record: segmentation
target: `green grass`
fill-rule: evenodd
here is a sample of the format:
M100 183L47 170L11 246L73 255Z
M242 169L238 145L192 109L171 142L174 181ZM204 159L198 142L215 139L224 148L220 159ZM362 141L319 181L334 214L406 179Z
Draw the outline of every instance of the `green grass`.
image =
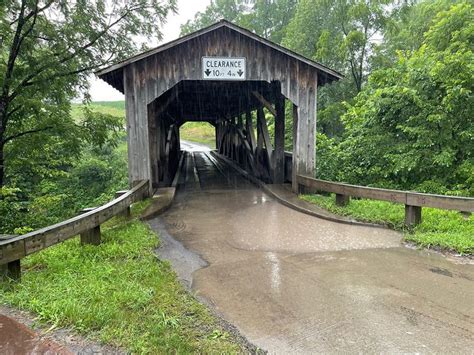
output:
M193 142L205 144L211 148L215 148L215 128L207 122L186 122L180 129L180 137L181 139Z
M382 224L405 233L405 240L412 242L422 247L435 248L453 251L463 254L470 255L474 254L474 214L467 218L455 211L448 211L430 208L422 208L422 223L411 230L407 230L404 226L404 205L382 201L366 200L363 199L359 200L352 199L348 206L343 207L336 206L334 196L308 195L302 195L299 197L306 201L313 203L339 215L350 216L361 221Z
M80 246L78 237L22 259L23 273L21 283L4 283L0 289L0 303L34 312L41 321L61 327L68 326L99 341L124 348L134 353L234 353L242 350L229 334L224 331L206 308L185 291L168 263L161 261L155 256L154 251L158 244L158 239L148 226L136 219L128 220L116 218L103 225L103 243L99 246ZM132 209L135 216L146 207L146 203L140 203Z
M102 101L93 102L87 106L93 111L105 114L109 114L114 116L123 118L125 121L125 108L124 101L112 101L108 102ZM72 104L71 114L73 118L79 118L82 114L82 110L84 106L83 104Z

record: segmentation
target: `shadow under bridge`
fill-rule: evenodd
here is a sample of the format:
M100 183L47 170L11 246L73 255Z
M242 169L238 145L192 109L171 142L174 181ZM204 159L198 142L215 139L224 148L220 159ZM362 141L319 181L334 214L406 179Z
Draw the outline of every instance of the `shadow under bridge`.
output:
M181 152L179 130L183 124L190 121L207 122L215 127L216 149L219 153L233 160L250 173L268 183L282 183L291 181L291 154L285 153L285 105L286 99L281 93L280 81L229 81L183 80L148 105L148 119L152 181L154 187L169 185L178 167Z

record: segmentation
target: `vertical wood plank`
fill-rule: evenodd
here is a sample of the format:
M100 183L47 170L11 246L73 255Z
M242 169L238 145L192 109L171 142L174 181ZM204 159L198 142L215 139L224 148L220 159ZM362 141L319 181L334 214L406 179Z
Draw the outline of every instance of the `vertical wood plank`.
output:
M252 118L252 112L248 109L246 112L246 128L249 144L253 152L255 152L256 146L256 141Z
M85 245L89 244L94 245L100 245L101 241L101 236L100 225L95 227L94 227L80 234L80 237L81 245Z
M285 164L284 150L285 142L285 99L281 92L280 85L274 83L273 88L275 99L275 109L276 113L275 120L275 146L273 154L273 167L274 165L273 183L277 184L281 184L284 182L285 168L284 164Z
M292 161L292 190L295 194L299 192L297 180L296 176L297 174L297 148L298 144L297 140L298 120L298 109L297 107L294 103L292 112L293 116L293 121L292 134L293 138Z

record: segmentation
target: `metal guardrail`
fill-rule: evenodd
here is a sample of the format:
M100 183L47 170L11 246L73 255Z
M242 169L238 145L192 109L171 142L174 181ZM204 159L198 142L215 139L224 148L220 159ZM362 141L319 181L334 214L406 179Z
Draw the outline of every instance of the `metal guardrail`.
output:
M430 207L449 210L455 210L465 212L474 212L474 198L428 194L406 191L395 190L367 187L334 182L312 178L312 177L301 175L297 175L297 184L310 188L309 189L335 193L336 195L336 204L343 206L349 202L349 197L355 197L379 200L405 204L405 225L412 226L421 223L421 207Z
M56 244L60 243L77 235L81 235L81 244L92 244L96 245L100 243L100 225L114 216L125 213L126 214L130 205L145 198L149 195L149 181L139 181L131 190L118 192L119 197L104 205L86 212L77 216L53 225L42 228L23 235L17 236L4 240L0 240L0 277L5 276L15 279L19 279L21 274L20 259Z

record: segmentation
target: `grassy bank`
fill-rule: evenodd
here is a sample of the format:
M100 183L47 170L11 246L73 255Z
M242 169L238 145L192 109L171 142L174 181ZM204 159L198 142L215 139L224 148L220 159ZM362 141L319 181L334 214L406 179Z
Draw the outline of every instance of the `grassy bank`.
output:
M109 114L114 116L123 118L125 123L125 101L97 101L89 104L88 108L92 111L104 114ZM85 105L76 103L72 105L71 110L71 114L73 118L80 117L83 113L82 111Z
M422 213L422 223L409 232L404 227L404 205L382 201L366 200L351 200L348 206L342 207L336 206L334 196L308 195L299 196L304 200L313 203L339 215L350 216L358 220L368 222L387 225L394 229L405 232L405 240L412 242L423 247L433 248L439 248L454 251L463 254L474 254L474 214L467 218L455 211L450 211L428 208L423 208Z
M186 122L180 129L180 138L184 140L204 144L211 148L215 148L215 130L213 126L206 122Z
M22 262L24 272L20 284L3 284L0 288L0 302L21 309L31 311L38 315L40 321L61 327L65 326L73 328L81 334L88 335L105 343L121 347L135 353L210 353L224 353L239 352L239 347L221 327L207 309L184 290L168 263L158 260L154 253L159 240L148 226L137 219L128 220L114 219L103 226L103 243L99 246L80 246L78 237L26 258ZM138 205L138 209L145 207L143 203ZM135 215L139 212L135 205Z

